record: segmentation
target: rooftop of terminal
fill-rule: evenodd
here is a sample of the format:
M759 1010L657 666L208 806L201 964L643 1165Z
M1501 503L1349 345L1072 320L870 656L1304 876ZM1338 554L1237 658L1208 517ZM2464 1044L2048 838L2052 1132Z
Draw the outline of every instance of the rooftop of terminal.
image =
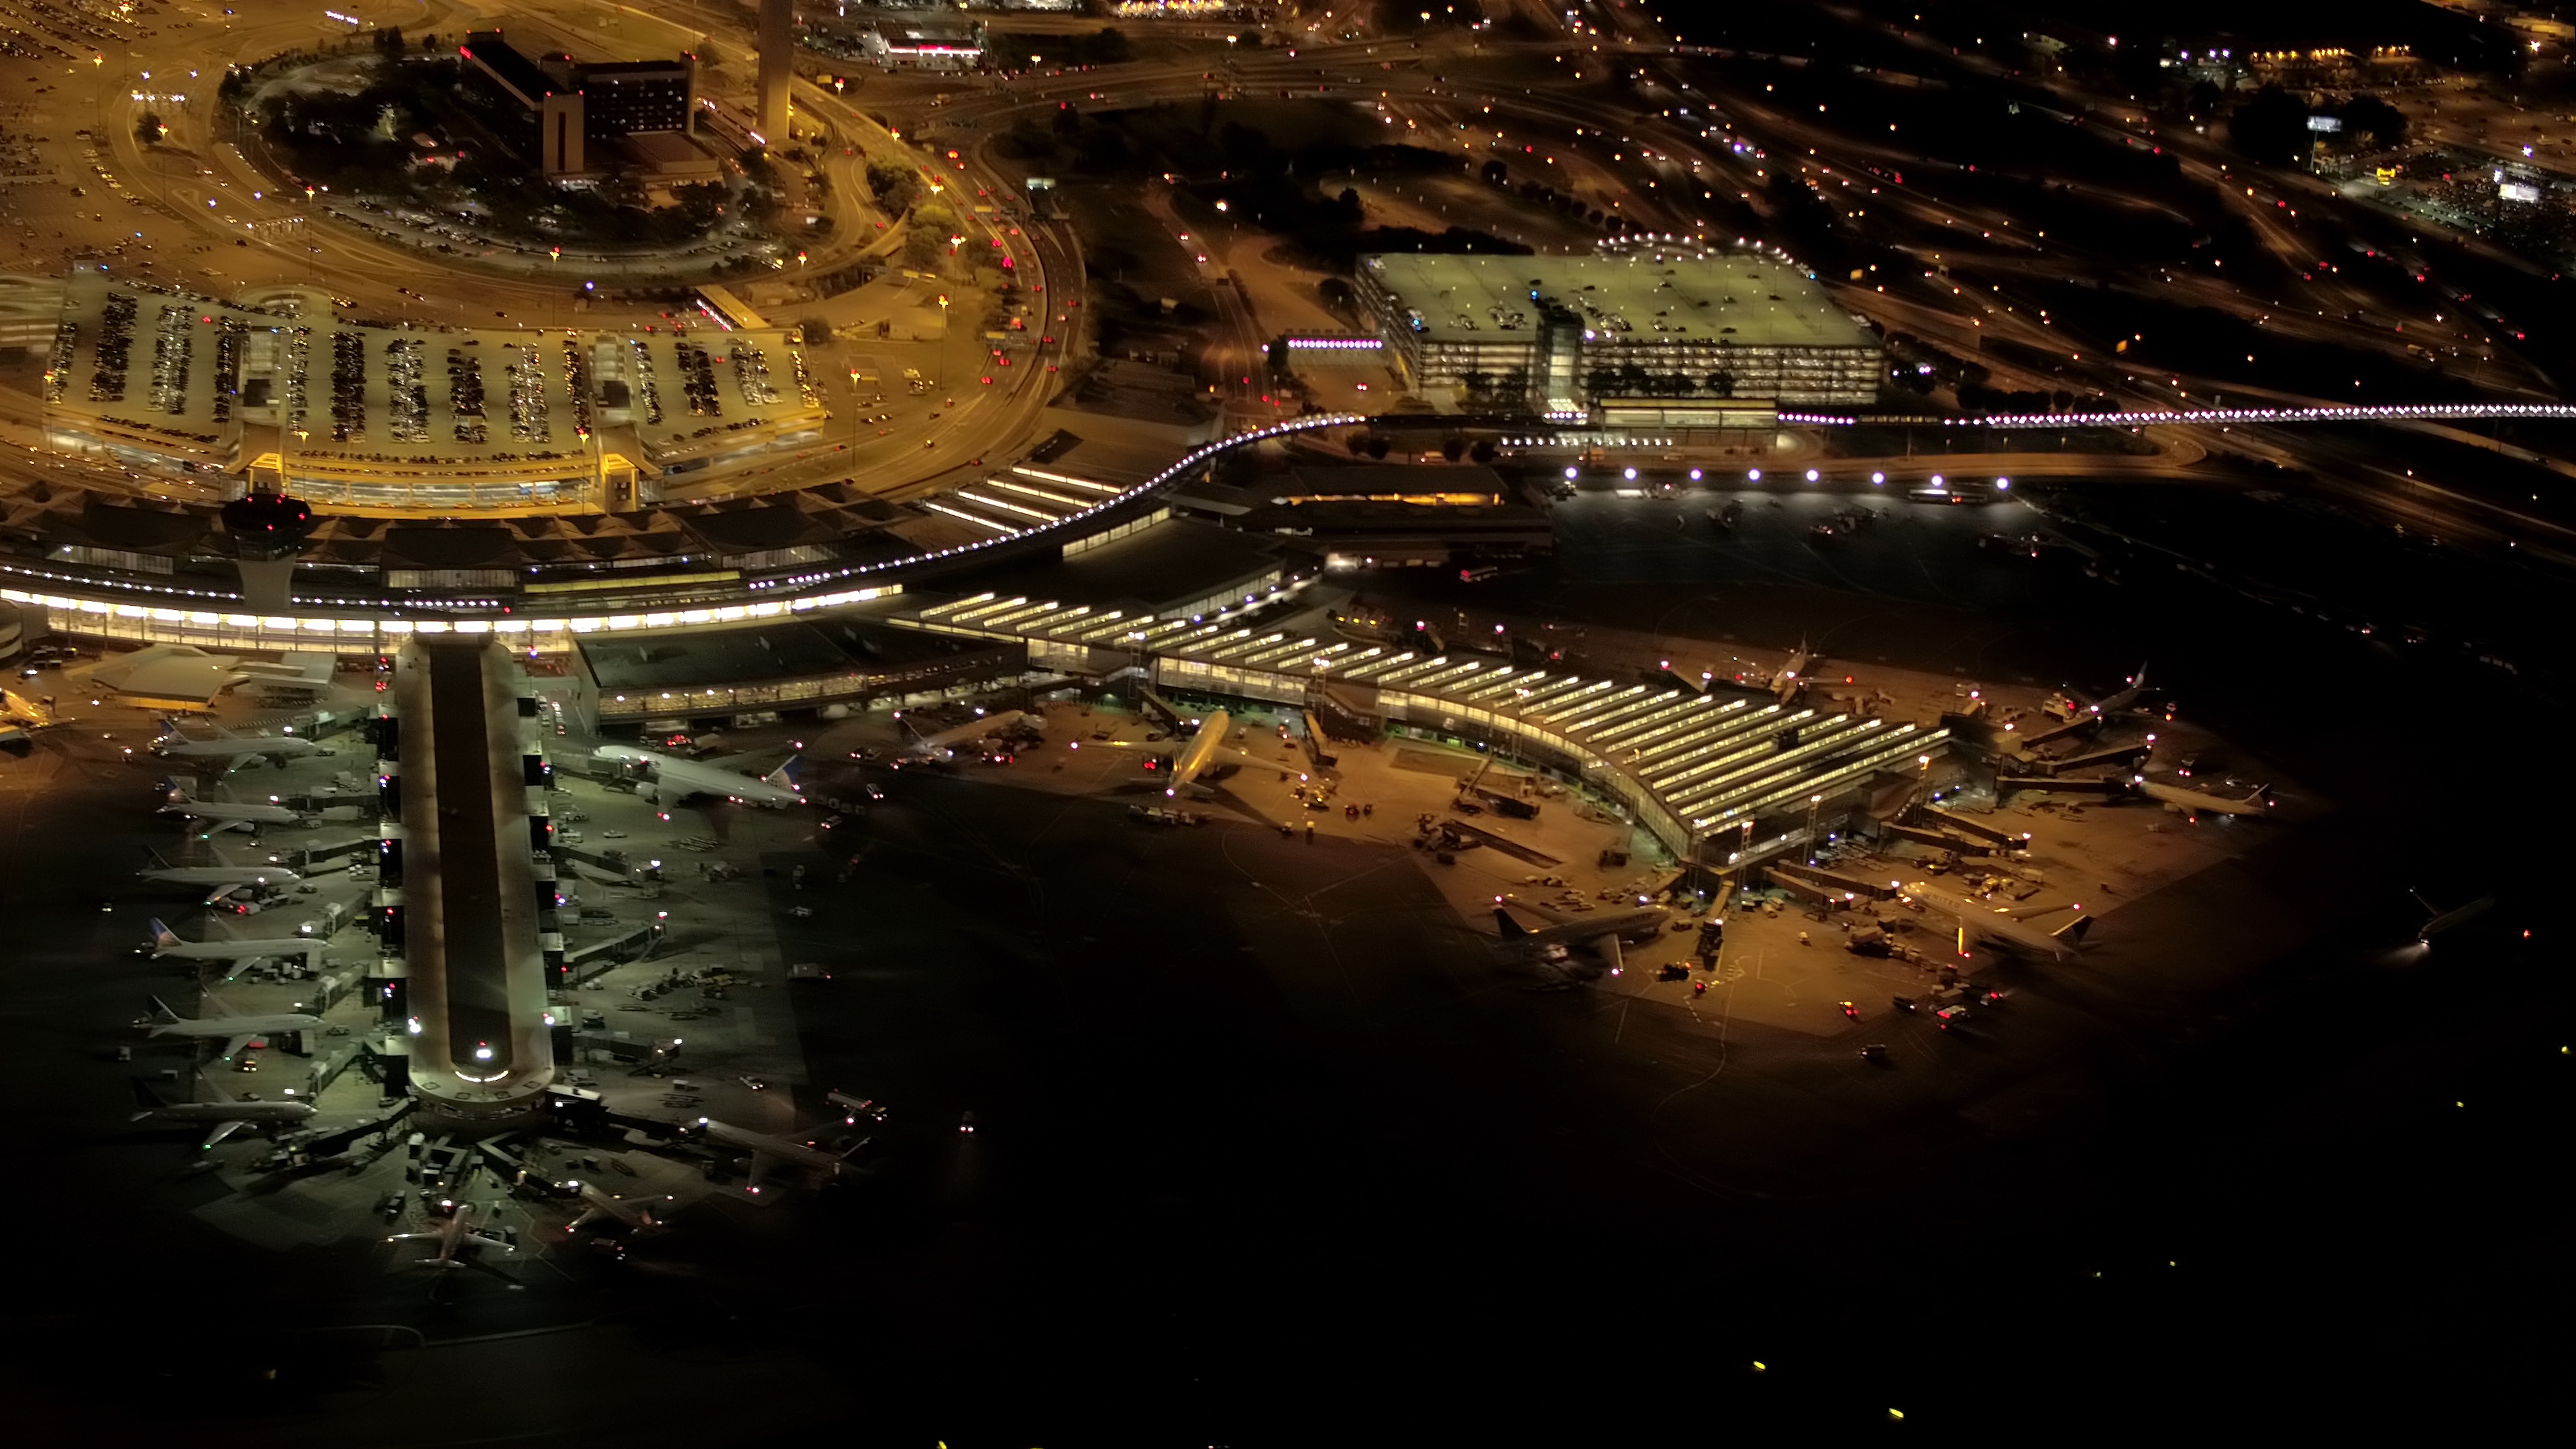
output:
M1541 305L1561 306L1580 318L1588 333L1623 334L1630 341L1718 341L1740 346L1877 347L1878 341L1798 266L1773 254L1748 251L1519 256L1380 254L1362 258L1364 273L1405 307L1415 331L1428 343L1520 340L1535 337Z

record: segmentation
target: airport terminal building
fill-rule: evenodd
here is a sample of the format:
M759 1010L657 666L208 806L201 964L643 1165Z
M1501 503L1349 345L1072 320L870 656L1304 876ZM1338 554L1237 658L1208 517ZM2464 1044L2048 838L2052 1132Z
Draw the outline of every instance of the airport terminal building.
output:
M1751 250L1713 253L1693 249L1668 254L1639 250L1588 256L1372 255L1361 258L1355 289L1394 363L1413 388L1454 388L1501 406L1563 413L1624 401L1656 399L1666 408L1752 398L1792 406L1856 406L1874 401L1881 373L1879 338L1836 304L1804 270L1775 254Z

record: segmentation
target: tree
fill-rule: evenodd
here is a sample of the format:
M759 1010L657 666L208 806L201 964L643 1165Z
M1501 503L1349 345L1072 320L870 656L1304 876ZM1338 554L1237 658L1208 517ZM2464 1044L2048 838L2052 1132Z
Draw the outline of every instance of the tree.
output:
M915 208L905 244L905 260L916 269L934 269L950 252L949 238L960 230L957 215L943 204L932 202Z
M2274 85L2267 85L2238 107L2228 124L2229 141L2241 152L2259 161L2277 165L2296 165L2304 160L2312 137L2306 126L2310 111L2305 102Z
M2407 118L2400 110L2378 96L2358 95L2345 102L2338 111L2348 131L2366 133L2373 149L2392 149L2404 145L2408 135Z
M896 216L910 209L919 199L923 186L918 172L909 167L893 166L872 160L867 166L865 175L871 194L881 209Z
M1734 392L1735 380L1731 374L1722 370L1709 372L1702 380L1702 387L1712 395L1720 397L1731 397Z
M1488 186L1502 187L1508 184L1508 169L1501 160L1488 160L1480 170L1481 178Z
M156 112L147 111L136 121L135 134L137 141L146 146L156 145L166 132L166 125Z
M399 60L405 53L404 35L399 27L378 27L372 33L373 46L378 56L389 61Z

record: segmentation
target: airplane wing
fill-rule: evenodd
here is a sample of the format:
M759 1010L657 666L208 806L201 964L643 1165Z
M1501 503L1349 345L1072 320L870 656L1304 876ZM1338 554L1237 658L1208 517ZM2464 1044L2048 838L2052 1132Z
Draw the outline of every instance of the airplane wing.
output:
M249 1124L240 1118L215 1124L201 1143L201 1150L209 1150Z
M1303 773L1304 767L1294 760L1286 761L1276 758L1263 757L1229 745L1219 745L1213 752L1214 756L1230 759L1237 763L1276 770L1295 770Z
M466 1234L464 1240L483 1247L494 1248L504 1252L515 1252L515 1246L505 1239L492 1235L477 1232Z
M1600 956L1609 970L1616 973L1624 969L1624 960L1620 940L1616 933L1612 932L1584 941L1585 947Z
M747 1191L758 1195L771 1172L779 1164L779 1159L765 1152L755 1151L751 1155Z
M209 907L217 906L232 893L256 882L240 881L221 884L211 890L201 903Z
M263 757L258 752L244 751L230 756L219 773L219 777L227 777L245 768L252 762Z
M259 1039L260 1033L247 1033L229 1038L222 1055L225 1060L234 1060L253 1042Z

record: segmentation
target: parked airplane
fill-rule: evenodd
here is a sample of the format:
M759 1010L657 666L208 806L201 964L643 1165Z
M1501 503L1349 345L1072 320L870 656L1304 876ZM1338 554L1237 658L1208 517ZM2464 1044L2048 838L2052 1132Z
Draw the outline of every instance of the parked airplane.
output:
M955 745L973 741L1000 732L1024 718L1024 712L1013 710L976 718L965 723L933 733L914 732L902 749L907 756L943 758L953 757ZM904 721L905 729L914 730L909 721Z
M163 720L164 733L149 746L155 755L172 758L209 758L226 760L225 774L263 757L281 765L285 760L318 753L320 747L312 740L290 735L242 735L210 722L214 736L201 738L184 735L173 720Z
M800 805L806 803L788 774L796 759L792 758L767 775L756 778L732 768L732 760L692 760L611 744L593 751L593 757L617 764L630 777L638 780L637 794L649 803L666 807L699 795L714 795L757 806Z
M2143 662L2137 672L2127 680L2124 688L2098 700L2090 700L2073 691L2062 690L2050 697L2042 706L2043 713L2064 721L2072 721L2079 718L2103 718L2128 709L2137 704L2143 694L2146 678L2146 666Z
M175 781L166 782L166 803L155 813L181 816L193 821L212 822L207 834L234 829L256 830L260 826L274 824L300 826L312 824L311 818L272 800L266 803L202 800L193 798L185 786Z
M261 939L216 937L201 941L188 941L175 935L163 921L155 917L150 923L153 933L151 952L154 959L168 958L230 962L272 957L300 956L308 967L319 967L327 948L325 942L310 936L278 937Z
M1806 641L1802 639L1800 646L1789 658L1782 669L1773 676L1770 688L1782 703L1788 703L1806 683L1806 673L1813 662L1813 656Z
M2095 918L2081 914L2081 904L2031 908L2000 907L1942 891L1922 881L1901 887L1904 895L1931 908L1951 913L1959 923L1958 953L1965 957L1972 941L1982 940L2008 950L2046 956L2054 960L2073 959ZM2026 923L2035 917L2069 909L2079 912L2076 918L2051 932Z
M2261 816L2274 806L2270 784L2259 785L2243 798L2229 798L2150 780L2142 776L2133 776L2132 783L2137 793L2186 816L2206 815Z
M436 1231L391 1234L387 1242L434 1241L440 1246L432 1258L420 1260L420 1264L448 1268L465 1266L458 1253L494 1247L505 1253L515 1251L515 1246L501 1236L476 1230L478 1222L488 1222L493 1209L481 1204L460 1201L449 1204L450 1214L445 1224Z
M219 1091L217 1101L170 1103L162 1101L140 1080L134 1083L141 1108L129 1120L193 1126L206 1124L210 1129L201 1144L201 1150L209 1150L244 1127L259 1127L271 1130L304 1123L317 1111L311 1102L296 1100L265 1101L224 1098Z
M218 864L209 866L172 866L155 852L147 850L147 856L156 863L154 867L137 873L138 879L158 883L212 887L205 901L211 906L245 885L268 888L296 884L302 877L292 869L277 864L237 865L224 861L220 852L216 852Z
M699 1118L696 1127L697 1134L719 1144L750 1154L751 1164L747 1191L758 1194L771 1171L782 1163L804 1168L827 1181L850 1165L846 1159L865 1145L865 1140L841 1154L833 1154L802 1141L773 1134L763 1133L708 1118Z
M572 1185L577 1188L585 1209L567 1225L567 1233L576 1232L590 1223L604 1219L612 1219L637 1232L655 1230L665 1226L654 1214L652 1205L669 1203L674 1200L670 1195L643 1197L624 1197L606 1193L593 1184L575 1181Z
M284 1013L249 1015L222 1014L192 1019L179 1017L165 1002L153 998L160 1017L146 1017L138 1023L153 1037L178 1037L223 1040L222 1058L230 1062L261 1037L318 1030L324 1024L319 1016L303 1013Z
M1221 708L1206 715L1197 731L1175 753L1164 794L1175 797L1220 761L1272 769L1284 768L1279 761L1263 759L1226 743L1231 724L1230 714ZM1106 747L1124 750L1160 751L1161 742L1111 740L1102 742Z
M1664 930L1670 914L1661 907L1646 907L1592 916L1573 915L1507 897L1497 897L1494 913L1502 939L1532 947L1559 945L1578 947L1593 953L1606 967L1616 970L1623 964L1620 941L1642 942L1652 940ZM1552 924L1534 930L1524 926L1511 916L1506 906L1520 906L1551 918Z
M2432 937L2484 914L2496 904L2496 898L2492 895L2484 896L2454 909L2444 910L2435 906L2419 893L2409 892L2432 915L2417 932L2417 941L2421 944L2429 945Z

